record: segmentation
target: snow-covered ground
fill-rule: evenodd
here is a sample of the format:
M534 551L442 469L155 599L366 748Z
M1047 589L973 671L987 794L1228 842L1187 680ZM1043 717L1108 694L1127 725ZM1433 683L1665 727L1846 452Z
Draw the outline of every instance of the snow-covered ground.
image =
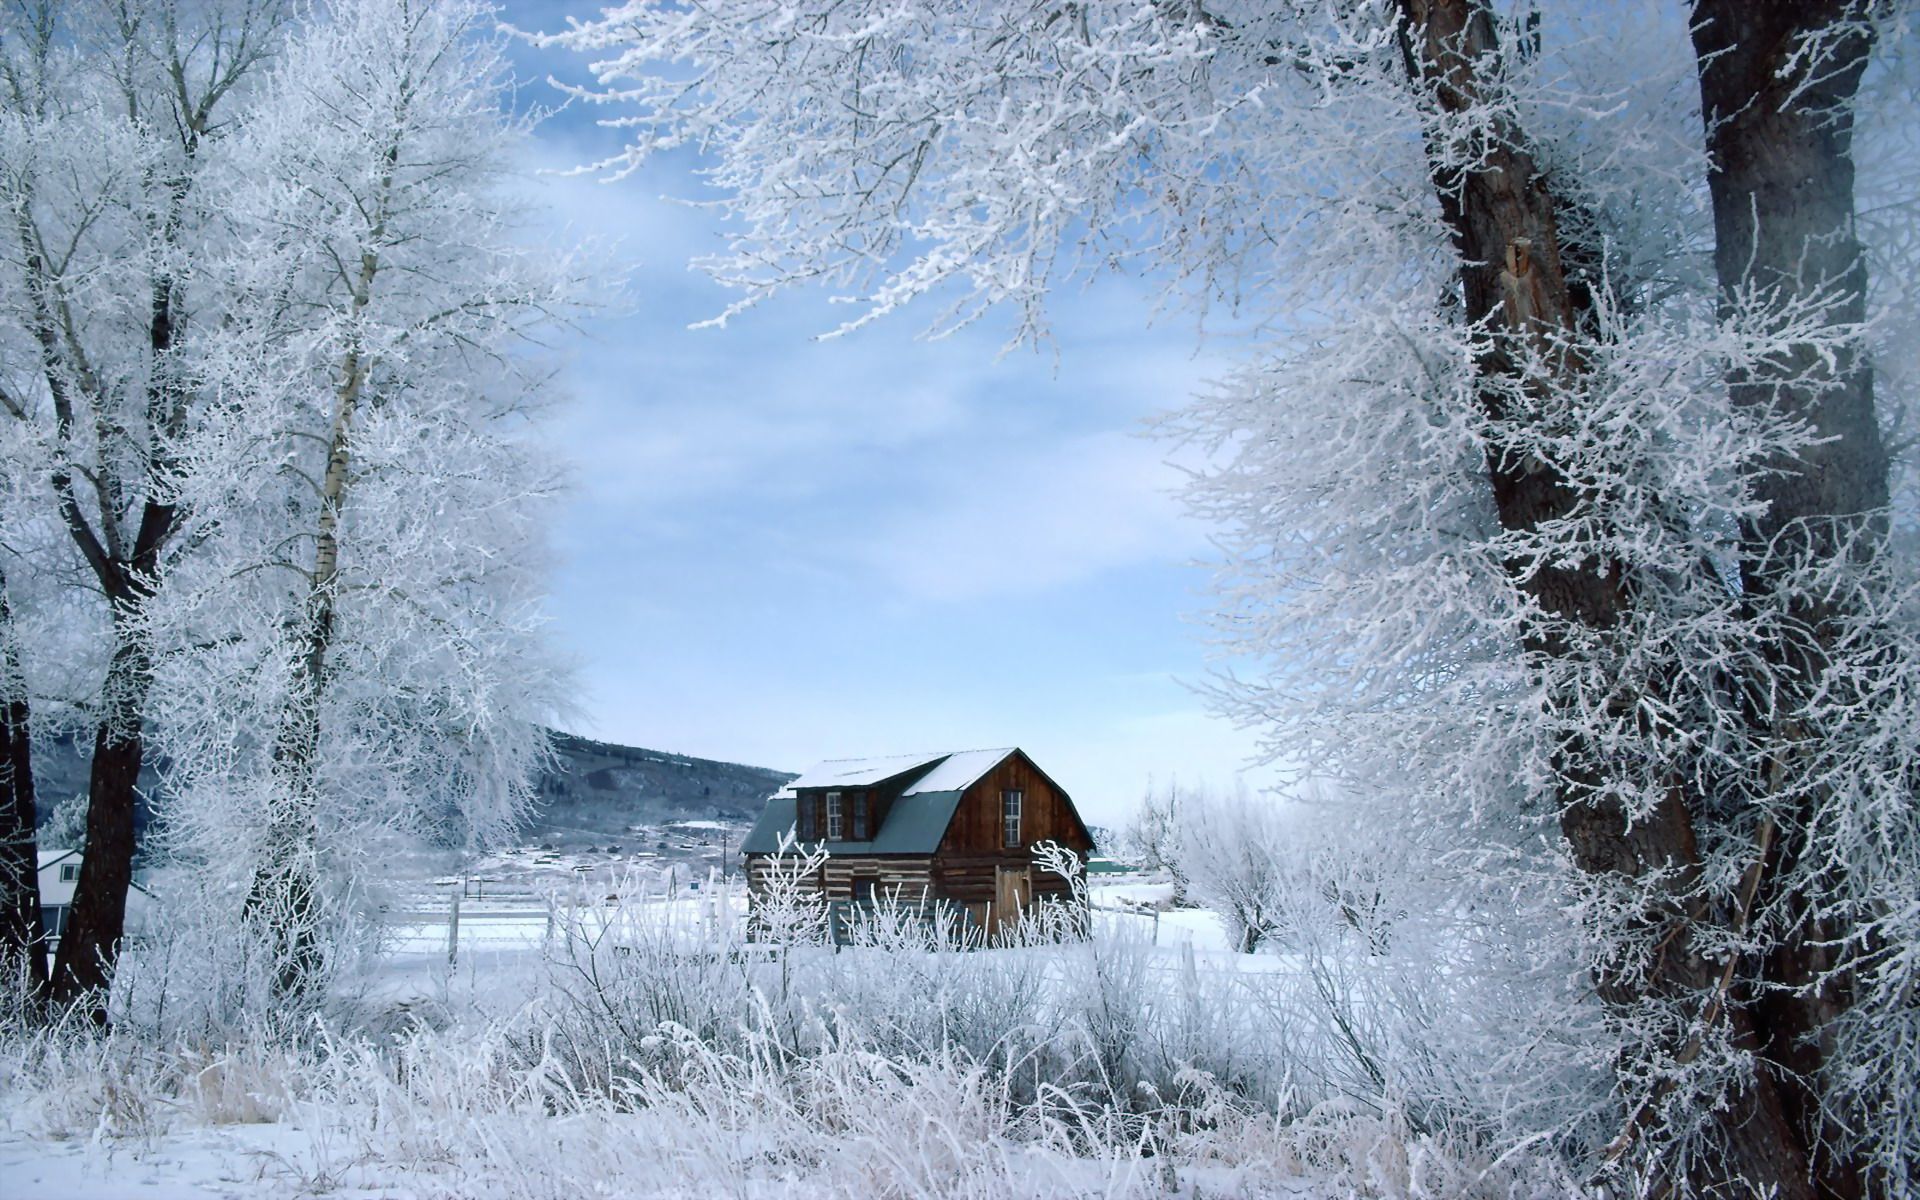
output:
M0 1136L0 1189L13 1200L225 1200L327 1195L347 1200L412 1200L453 1195L443 1188L402 1187L397 1172L330 1160L328 1135L301 1124L281 1122L269 1124L228 1124L188 1128L137 1141L102 1138L40 1139L9 1132Z
M680 1196L1137 1196L1465 1194L1417 1190L1470 1167L1470 1156L1409 1133L1392 1114L1323 1107L1277 1119L1286 1097L1248 1093L1281 1039L1271 1003L1301 966L1286 954L1234 954L1217 917L1201 910L1163 911L1166 885L1122 877L1095 881L1093 941L954 954L890 946L796 950L788 961L745 941L740 886L621 891L603 886L461 894L456 955L448 956L455 884L424 882L394 899L382 956L358 1001L366 1011L423 1015L428 1023L379 1039L312 1039L301 1049L241 1040L226 1046L79 1042L0 1052L0 1197L10 1200L335 1196L364 1200ZM1178 1086L1195 1108L1180 1118L1127 1117L1087 1085L1090 1054L1148 1091ZM719 1021L698 1039L685 1028Z

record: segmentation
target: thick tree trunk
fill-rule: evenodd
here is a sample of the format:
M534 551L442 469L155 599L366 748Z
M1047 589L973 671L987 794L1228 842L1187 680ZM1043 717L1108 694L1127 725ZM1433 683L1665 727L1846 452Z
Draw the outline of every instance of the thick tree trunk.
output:
M1711 164L1709 175L1723 316L1775 322L1813 312L1835 331L1858 329L1864 321L1868 271L1855 233L1851 106L1872 46L1861 0L1697 0L1692 27ZM1888 458L1876 417L1871 370L1860 347L1847 344L1829 360L1816 346L1799 343L1767 365L1729 380L1734 407L1804 421L1822 440L1797 454L1758 464L1749 484L1767 508L1742 528L1742 578L1750 611L1785 615L1777 640L1765 647L1772 685L1755 696L1755 733L1785 754L1804 735L1798 710L1819 692L1844 601L1794 583L1794 572L1807 566L1866 565L1880 547L1889 497ZM1798 835L1815 823L1826 796L1804 793L1767 798L1780 812L1783 839L1761 898L1791 920L1794 929L1762 966L1769 985L1753 1010L1789 1112L1811 1146L1820 1194L1842 1198L1867 1194L1861 1170L1830 1149L1841 1142L1819 1095L1830 1044L1823 1033L1851 1001L1837 951L1848 935L1816 913L1813 895L1779 895L1773 880L1805 877ZM1808 54L1811 38L1823 53Z
M142 613L158 578L162 552L177 527L179 513L172 499L177 467L164 447L150 448L146 463L146 493L130 543L122 522L135 510L120 472L111 461L96 462L91 472L72 461L77 427L91 409L92 422L100 427L116 405L109 388L90 368L61 282L42 250L41 235L30 219L30 192L12 214L23 257L33 336L41 354L40 368L55 412L56 456L49 481L64 526L109 603L114 644L102 690L102 707L90 777L86 845L79 878L52 971L50 997L61 1005L104 995L121 942L135 847L136 784L144 752L143 714L152 679L151 652L140 629ZM170 275L155 279L149 298L147 415L157 436L178 436L187 400L167 362L174 346L176 289ZM98 520L81 501L75 476L85 477L95 492ZM92 1015L105 1022L103 999Z
M96 733L90 777L84 854L73 900L52 972L52 999L61 1005L92 998L94 1020L105 1022L105 995L124 933L127 898L132 882L136 843L136 786L144 755L144 736L141 721L152 680L151 656L140 634L127 628L132 618L124 604L116 601L116 648L105 679L105 712Z
M152 91L132 74L117 76L127 129L178 135L177 154L150 159L140 181L161 203L128 205L123 211L142 222L155 271L148 281L143 372L122 372L126 355L88 341L102 332L87 312L74 312L77 279L68 278L81 233L50 234L38 225L37 175L30 171L12 177L8 197L39 366L55 415L53 466L49 480L61 519L110 606L113 640L90 779L86 856L51 981L54 1000L68 1003L106 986L121 938L134 854L135 787L144 752L142 718L152 680L152 653L139 630L181 515L176 508L182 465L175 457L197 392L178 362L184 320L181 262L194 256L183 236L203 141L216 126L215 109L274 47L289 13L277 0L258 0L216 14L219 19L179 29L173 5L152 19L109 22L103 33L123 39L113 50L131 62L158 53ZM45 116L58 73L55 50L71 41L76 30L56 3L32 17L34 74L9 78L9 100L17 112ZM119 211L123 196L105 193L68 199Z
M1436 194L1463 260L1461 279L1468 320L1491 321L1498 335L1477 366L1490 385L1485 393L1487 415L1494 429L1515 419L1514 398L1569 381L1582 369L1575 350L1564 339L1581 326L1583 297L1564 272L1553 196L1522 129L1497 116L1461 169L1445 165L1463 160L1430 141ZM1631 881L1663 879L1648 888L1645 928L1616 931L1619 936L1643 936L1648 928L1665 930L1666 947L1643 984L1613 977L1596 980L1604 1001L1625 1012L1648 1001L1678 999L1699 1009L1704 1021L1721 1020L1736 1045L1757 1051L1760 1039L1740 1003L1729 1003L1723 967L1697 953L1688 930L1701 915L1682 900L1698 883L1699 856L1686 795L1676 785L1653 815L1632 820L1619 802L1604 797L1611 764L1597 747L1572 738L1556 754L1562 831L1574 861L1585 871ZM1459 113L1485 105L1497 87L1500 49L1492 13L1483 0L1400 0L1408 72L1431 87L1443 112ZM1762 1074L1714 1115L1723 1158L1684 1183L1703 1188L1768 1190L1781 1200L1810 1199L1808 1153L1769 1076ZM1591 560L1536 568L1515 563L1515 581L1551 619L1600 633L1616 628L1631 609L1630 579L1620 564ZM1509 531L1530 531L1575 513L1580 496L1550 464L1500 445L1496 436L1487 449L1487 469L1499 521ZM1574 652L1563 637L1544 632L1528 639L1528 652L1552 660ZM1631 1141L1649 1107L1636 1111L1623 1141Z
M1725 311L1732 311L1742 290L1763 289L1767 308L1780 315L1819 312L1834 326L1858 326L1864 321L1868 271L1855 231L1852 102L1872 46L1869 31L1829 32L1869 8L1857 0L1697 0L1693 26L1711 167L1708 178L1715 226L1715 262ZM1786 552L1765 553L1768 542L1784 533L1797 551L1823 558L1872 548L1848 536L1883 516L1888 500L1888 459L1875 414L1872 372L1858 346L1846 350L1827 368L1812 346L1800 346L1770 369L1732 380L1732 401L1743 408L1777 407L1786 415L1803 418L1825 439L1755 475L1754 487L1770 507L1747 531L1755 584L1769 586L1774 568L1791 565ZM1807 38L1824 35L1830 46L1818 62L1789 63Z
M32 769L29 698L17 656L11 610L4 572L0 572L0 961L10 965L17 958L25 961L27 995L23 998L29 1014L37 1012L45 998L49 983L37 873L37 817Z

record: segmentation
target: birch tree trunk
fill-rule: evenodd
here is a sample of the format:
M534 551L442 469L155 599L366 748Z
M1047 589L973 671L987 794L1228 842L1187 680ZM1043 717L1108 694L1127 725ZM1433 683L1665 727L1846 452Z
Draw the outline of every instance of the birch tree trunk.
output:
M302 642L274 743L274 761L281 790L267 830L267 859L254 877L245 908L263 919L276 952L276 978L283 994L302 994L316 983L322 967L318 943L318 886L317 761L322 730L321 712L337 615L340 514L348 491L351 431L366 373L359 353L350 351L342 372L322 486L314 563L303 604ZM371 285L375 261L371 253L363 259L362 282Z
M302 605L301 643L274 742L273 759L280 791L267 833L267 859L254 876L246 904L247 912L264 917L270 942L276 947L276 980L282 993L291 996L309 992L320 980L317 771L322 732L322 712L338 615L340 524L351 481L353 428L371 365L355 334L351 336L335 386L335 412L327 440L328 456L321 483L314 558ZM372 223L351 287L348 321L357 323L370 305L400 149L397 138L388 144L368 215Z

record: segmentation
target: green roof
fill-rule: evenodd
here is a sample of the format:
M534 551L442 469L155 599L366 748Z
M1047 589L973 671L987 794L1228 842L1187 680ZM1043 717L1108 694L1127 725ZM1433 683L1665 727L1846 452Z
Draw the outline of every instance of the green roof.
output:
M903 795L894 801L874 839L866 841L837 840L825 843L832 855L841 856L890 855L931 855L938 848L964 792L950 790ZM742 854L775 854L781 838L796 826L796 799L790 795L773 797L741 845ZM807 849L822 843L806 843Z

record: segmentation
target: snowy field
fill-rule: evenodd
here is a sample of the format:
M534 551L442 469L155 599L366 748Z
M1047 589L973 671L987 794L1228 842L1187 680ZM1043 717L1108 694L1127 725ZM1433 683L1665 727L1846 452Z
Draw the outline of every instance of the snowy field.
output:
M315 1196L425 1200L479 1197L887 1195L932 1196L1464 1195L1487 1164L1390 1112L1365 1112L1331 1098L1303 1103L1311 1071L1334 1072L1332 1057L1302 1048L1328 1036L1308 1004L1310 965L1291 954L1235 954L1217 917L1199 910L1159 911L1166 885L1106 879L1095 885L1092 939L971 952L915 943L915 932L882 933L855 946L779 948L747 940L740 888L614 896L583 888L549 902L530 893L461 898L456 953L448 956L454 887L422 886L393 907L379 959L355 999L362 1030L265 1037L242 1021L169 1040L78 1037L7 1046L1 1066L0 1192L10 1200Z

